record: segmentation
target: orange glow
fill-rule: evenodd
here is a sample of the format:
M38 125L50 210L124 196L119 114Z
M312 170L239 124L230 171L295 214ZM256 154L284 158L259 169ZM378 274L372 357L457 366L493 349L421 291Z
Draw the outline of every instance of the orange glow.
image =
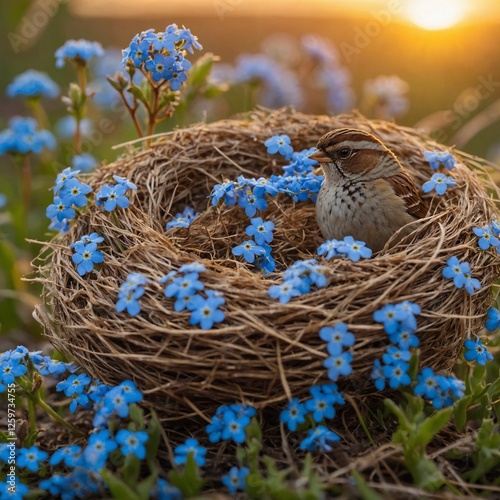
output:
M461 22L469 12L469 5L463 0L413 0L407 5L406 13L407 17L416 25L427 30L438 30L452 27Z

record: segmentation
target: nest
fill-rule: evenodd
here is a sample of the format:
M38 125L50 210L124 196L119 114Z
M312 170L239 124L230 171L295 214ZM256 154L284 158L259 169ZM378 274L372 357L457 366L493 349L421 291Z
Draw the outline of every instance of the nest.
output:
M497 251L480 251L472 228L487 225L497 216L491 194L498 195L483 160L452 150L460 165L451 173L458 185L443 196L424 195L430 214L418 223L412 234L396 246L357 263L344 258L326 262L328 286L295 298L286 305L268 297L269 286L281 283L282 272L297 259L317 258L317 248L323 241L315 219L315 207L311 201L295 203L283 195L270 199L268 209L259 216L275 222L273 254L278 266L275 273L266 277L232 255L231 248L244 241L248 219L240 207L212 206L207 198L215 184L241 175L258 178L282 173L282 161L268 154L263 142L274 134L288 134L296 150L312 147L323 134L337 127L357 127L373 133L395 153L420 187L432 174L423 154L424 150L447 149L414 130L383 122L374 122L357 115L313 116L287 111L258 111L238 120L225 120L175 131L147 149L129 152L113 163L101 167L85 179L96 191L115 174L126 177L138 185L128 209L108 213L90 203L69 232L47 243L40 255L39 278L44 284L43 297L45 305L36 312L55 348L67 353L90 374L109 384L131 377L165 419L179 420L200 415L208 420L218 405L244 401L258 407L282 408L289 398L305 396L311 384L327 382L323 361L327 356L325 343L317 336L321 327L343 321L356 336L352 375L340 382L341 389L356 397L374 393L370 375L374 360L380 358L389 342L383 328L372 320L373 312L386 304L409 300L419 304L423 312L418 316L421 364L442 372L452 368L466 338L480 332L491 300L490 287L498 275L500 260ZM223 292L225 321L206 331L189 325L189 312L174 312L172 299L165 298L157 279L193 260L202 262L207 270L200 276L207 289ZM80 277L71 261L72 251L68 244L95 230L106 239L99 246L106 261L90 274ZM138 317L115 312L118 290L130 272L140 272L150 278ZM441 276L447 259L453 255L470 263L473 274L483 285L472 297ZM189 205L201 214L190 227L165 230L166 222Z

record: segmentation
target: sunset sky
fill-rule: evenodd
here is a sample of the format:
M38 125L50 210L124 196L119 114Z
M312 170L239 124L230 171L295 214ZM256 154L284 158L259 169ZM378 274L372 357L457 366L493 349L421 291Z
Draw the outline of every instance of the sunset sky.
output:
M384 13L394 19L413 23L425 29L444 29L464 22L491 21L500 20L500 2L496 0L356 0L310 0L306 3L302 0L223 0L152 0L81 0L74 0L69 4L75 13L84 16L109 17L133 17L167 11L173 15L180 13L203 16L227 17L257 15L266 16L321 17L339 14L349 14L356 15L360 13L375 15Z

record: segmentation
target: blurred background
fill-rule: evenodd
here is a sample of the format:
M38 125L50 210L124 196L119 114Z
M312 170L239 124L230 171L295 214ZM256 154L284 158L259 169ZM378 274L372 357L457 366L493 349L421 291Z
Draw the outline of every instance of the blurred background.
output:
M90 88L96 93L89 113L84 151L92 154L98 161L111 160L118 154L111 146L136 137L104 78L121 69L121 50L127 47L135 34L150 27L162 32L171 22L189 28L203 46L203 51L190 56L192 61L209 51L219 58L210 77L219 90L195 98L188 109L160 125L158 132L202 120L211 121L251 109L258 103L270 107L290 105L306 113L337 113L358 110L369 117L387 119L425 130L442 143L500 162L500 2L496 0L340 0L273 0L0 0L0 21L2 45L2 70L0 74L0 129L5 129L11 116L30 114L22 100L7 98L6 89L15 77L29 68L47 72L65 94L75 75L70 64L56 70L54 52L69 39L84 38L102 43L107 55L92 65ZM55 154L32 161L34 195L27 223L21 223L16 201L19 197L19 181L15 163L6 155L0 157L0 271L0 333L15 343L30 343L24 337L36 337L41 331L30 315L40 289L21 280L41 246L26 242L26 238L44 241L51 237L44 209L52 200L50 188L57 173L67 166L72 158L71 140L65 107L59 98L43 101L49 119L47 125L59 141Z

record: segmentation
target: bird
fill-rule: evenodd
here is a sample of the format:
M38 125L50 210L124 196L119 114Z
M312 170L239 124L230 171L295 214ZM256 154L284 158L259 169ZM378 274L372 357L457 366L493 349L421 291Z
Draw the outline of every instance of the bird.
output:
M320 138L315 149L309 157L319 162L324 172L324 180L316 200L316 216L319 228L324 238L328 240L341 240L348 236L363 242L374 252L380 251L397 231L404 227L391 243L392 247L416 228L411 223L426 216L427 211L414 181L393 152L371 133L353 128L340 128L327 133Z

